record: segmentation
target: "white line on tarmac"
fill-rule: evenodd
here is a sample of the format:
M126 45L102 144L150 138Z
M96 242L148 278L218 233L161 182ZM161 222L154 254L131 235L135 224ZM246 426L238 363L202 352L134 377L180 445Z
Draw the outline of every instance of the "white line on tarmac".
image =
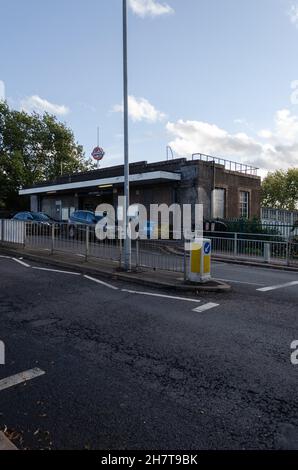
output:
M245 281L241 281L228 279L222 279L216 278L216 280L226 282L236 283L241 284L257 286L262 286L265 284L259 283L254 283Z
M266 292L275 290L283 288L290 287L297 285L298 285L298 281L292 281L287 283L278 285L265 287L258 289L257 290L261 292Z
M167 295L162 294L152 293L137 291L130 290L126 289L122 289L122 292L126 292L126 293L142 295L146 296L150 296L154 297L170 299L175 300L185 301L199 303L202 301L200 300L180 297Z
M10 259L12 258L8 256L0 255L0 258L6 259Z
M30 370L22 372L7 378L0 380L0 391L4 390L22 383L31 380L40 376L44 375L45 373L44 371L38 368L35 368Z
M109 288L115 290L119 290L118 287L112 285L105 282L101 281L98 279L90 277L91 276L84 275L84 279L85 278L91 281L92 281Z
M36 267L32 267L32 269L43 271L58 273L73 275L80 276L80 273L72 272L68 271L58 270L47 268Z
M16 446L7 438L3 432L0 432L0 451L9 451L18 450Z
M201 306L194 309L192 310L195 312L201 313L208 310L212 309L219 306L219 304L213 303L209 303L205 304Z
M30 265L21 260L16 258L12 258L14 261L18 263L27 268L30 268Z

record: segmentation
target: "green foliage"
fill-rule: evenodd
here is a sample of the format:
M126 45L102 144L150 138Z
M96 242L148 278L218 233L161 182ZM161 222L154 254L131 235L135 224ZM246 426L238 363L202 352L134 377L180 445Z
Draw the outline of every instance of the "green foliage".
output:
M22 207L22 200L18 196L18 191L21 187L28 186L50 179L54 179L61 174L61 167L64 174L86 171L94 167L90 160L85 159L82 146L77 144L72 131L64 124L60 122L53 116L46 113L41 116L35 113L30 115L24 112L11 110L6 103L0 101L0 208L17 209Z
M270 207L280 209L295 210L298 205L298 168L292 168L285 171L279 170L273 173L269 173L267 177L264 180L262 186L262 203L264 207Z
M230 221L225 221L227 228L227 232L233 232L249 234L267 234L274 235L278 233L278 230L268 227L264 227L260 219L255 217L250 220L245 218L241 219L238 219Z

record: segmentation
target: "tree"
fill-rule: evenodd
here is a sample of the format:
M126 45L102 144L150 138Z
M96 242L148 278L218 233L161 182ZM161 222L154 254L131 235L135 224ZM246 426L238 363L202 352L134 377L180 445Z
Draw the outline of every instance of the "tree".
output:
M73 132L64 124L58 121L56 117L46 113L42 116L36 113L30 114L9 109L6 103L0 101L0 207L15 210L21 207L22 201L18 196L18 192L21 187L28 186L50 179L55 179L61 174L61 170L66 174L88 170L95 167L90 160L85 159L83 147L76 143Z
M264 207L270 207L280 209L294 210L298 208L298 168L292 168L285 171L279 170L273 173L269 173L262 183L262 202Z

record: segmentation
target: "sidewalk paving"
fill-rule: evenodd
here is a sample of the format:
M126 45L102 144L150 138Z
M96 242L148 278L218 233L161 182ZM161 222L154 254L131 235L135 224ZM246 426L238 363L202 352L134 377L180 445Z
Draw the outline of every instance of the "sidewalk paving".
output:
M24 257L28 260L45 263L45 264L63 269L74 270L83 274L92 275L99 275L104 278L117 280L128 281L145 286L163 289L169 289L179 291L186 291L194 293L205 291L206 292L228 292L232 287L221 281L212 281L202 284L189 284L184 282L184 275L183 273L141 268L136 271L128 272L121 271L119 267L119 262L104 259L90 258L86 262L85 257L76 254L66 253L55 253L52 255L48 250L15 248L4 246L0 246L1 253L15 257Z

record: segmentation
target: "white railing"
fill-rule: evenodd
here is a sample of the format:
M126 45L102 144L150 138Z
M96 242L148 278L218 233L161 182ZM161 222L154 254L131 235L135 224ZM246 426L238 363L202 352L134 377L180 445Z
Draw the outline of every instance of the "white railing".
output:
M292 227L297 220L298 222L298 211L290 211L282 209L262 208L261 211L261 219L268 223L277 222L287 225L292 225Z
M46 224L32 223L26 223L26 231L25 248L48 250L52 254L56 253L75 254L87 259L90 257L109 260L120 261L121 257L121 241L108 239L100 241L95 234L95 226L89 225L72 225L65 223Z
M230 258L240 260L244 260L276 264L291 265L298 266L298 240L293 238L283 237L277 235L242 233L220 233L214 232L208 236L212 241L212 253L222 258Z
M45 250L52 254L57 253L74 254L86 259L91 258L114 261L120 265L122 261L122 246L123 240L115 239L98 240L95 233L95 226L71 225L64 223L47 224L6 220L0 220L0 242L6 244L17 244L29 249ZM275 235L264 234L215 232L209 232L206 236L211 239L213 256L217 258L252 261L293 266L298 266L298 238L288 238ZM185 273L188 262L189 253L185 251L184 240L147 240L132 241L131 259L133 268L143 267L147 268Z
M0 241L3 242L17 244L22 246L25 242L25 223L21 221L7 220L0 219Z
M261 208L261 220L263 228L271 229L276 231L279 234L285 237L289 237L296 233L298 235L298 225L295 230L295 226L298 222L298 211L290 211L278 209L266 208Z

